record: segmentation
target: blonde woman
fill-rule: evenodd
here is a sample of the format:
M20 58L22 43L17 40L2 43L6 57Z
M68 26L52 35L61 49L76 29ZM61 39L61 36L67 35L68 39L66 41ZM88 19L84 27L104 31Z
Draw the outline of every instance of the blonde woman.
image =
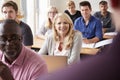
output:
M64 11L65 13L69 15L73 22L73 24L75 20L79 17L81 17L81 12L75 9L76 7L74 1L68 1L67 4L67 10Z
M53 33L51 34L47 37L43 46L38 53L42 55L47 55L48 52L48 55L61 56L68 56L68 64L76 63L76 62L80 60L80 51L82 43L82 37L80 32L76 31L73 30L73 25L72 21L68 15L64 13L58 13L60 14L56 14L56 15L53 22Z
M52 25L54 17L58 12L57 8L53 6L49 6L47 13L47 20L44 21L40 27L39 31L37 33L37 37L43 39L45 39L48 34L51 33L52 29Z

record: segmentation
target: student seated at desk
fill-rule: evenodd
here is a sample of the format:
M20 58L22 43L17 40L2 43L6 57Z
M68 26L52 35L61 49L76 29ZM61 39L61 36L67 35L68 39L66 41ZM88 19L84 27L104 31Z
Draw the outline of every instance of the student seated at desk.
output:
M80 1L79 7L80 5L80 9L82 16L82 17L76 19L74 24L74 28L75 30L79 30L82 34L84 39L82 40L86 43L94 43L99 41L102 40L102 35L103 37L102 32L102 26L101 21L96 18L93 16L91 14L92 9L90 3L87 1L82 1L81 3Z
M76 7L74 1L68 1L67 4L67 10L63 11L67 14L68 14L71 19L72 19L73 23L74 23L75 20L79 17L81 17L81 12L75 9Z
M31 47L33 44L33 36L30 26L22 21L18 19L18 16L21 16L19 15L18 14L18 8L17 3L13 2L15 1L9 0L3 4L1 8L1 9L3 16L4 19L13 19L14 20L19 24L22 31L23 43L26 47L31 48Z
M40 27L39 31L38 31L36 36L39 38L43 39L47 38L45 37L52 32L52 28L53 20L54 17L58 12L57 8L53 6L49 6L48 9L47 16L47 20L44 21Z
M101 23L102 21L103 33L107 32L111 32L115 31L115 26L113 24L111 16L112 15L111 12L108 11L108 5L107 1L102 0L102 1L99 2L99 7L100 11L95 12L94 15L96 17L99 19L100 19Z
M38 53L42 55L47 55L48 52L48 55L63 56L61 55L65 56L68 56L68 64L70 64L75 63L80 60L80 51L82 43L82 37L80 32L78 31L74 31L73 29L73 25L72 21L68 15L64 13L58 13L60 14L56 14L56 15L53 22L53 34L50 34L46 39L44 44Z

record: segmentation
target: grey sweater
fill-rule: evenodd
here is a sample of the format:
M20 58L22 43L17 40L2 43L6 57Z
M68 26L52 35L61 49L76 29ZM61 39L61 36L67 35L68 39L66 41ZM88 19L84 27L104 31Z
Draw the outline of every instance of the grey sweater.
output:
M68 55L68 64L74 63L80 60L80 52L82 44L82 36L80 32L76 31L74 37L73 45L70 49L70 53ZM56 42L55 42L53 38L53 34L50 34L46 39L43 46L42 47L39 51L38 54L43 55L47 55L48 52L48 55L54 55L55 45Z

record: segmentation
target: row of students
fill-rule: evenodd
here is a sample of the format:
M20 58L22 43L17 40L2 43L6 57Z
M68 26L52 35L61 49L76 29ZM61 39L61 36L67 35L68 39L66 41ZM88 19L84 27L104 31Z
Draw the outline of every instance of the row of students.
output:
M99 7L100 11L95 12L94 15L96 18L100 19L101 23L102 23L103 33L108 32L110 32L113 31L111 32L115 31L115 27L112 21L111 16L112 15L111 12L108 11L108 5L107 1L103 0L99 2ZM65 13L69 15L73 22L74 23L77 18L82 16L81 13L81 8L80 11L75 9L75 5L74 1L68 1L67 4L67 10L65 10Z
M120 39L120 0L110 0L112 5L113 11L113 19L115 23L116 28L118 32L117 36L114 39L111 45L110 46L112 47L109 47L100 53L102 53L102 55L95 56L84 61L80 62L77 64L73 65L70 67L68 67L64 69L53 73L45 76L41 78L41 77L37 80L119 80L120 78L119 71L120 73L120 66L119 62L120 58L120 53L119 55L120 51L120 41L119 43Z
M45 63L40 57L30 50L24 47L24 45L22 45L22 34L20 30L21 29L19 24L13 19L11 20L6 20L2 22L0 28L1 26L0 35L1 38L0 48L2 52L0 53L1 59L4 63L8 65L11 70L14 77L16 79L23 80L21 79L28 80L37 79L38 77L39 76L47 73L47 68ZM68 64L72 64L78 62L80 58L79 54L81 47L82 39L82 35L80 32L73 30L73 23L69 17L64 13L58 13L54 18L52 23L53 25L53 34L48 35L42 48L40 49L39 54L43 54L56 55L68 56ZM83 16L84 20L88 19L87 22L88 25L88 21L91 16L90 14L91 10L90 4L88 1L84 1L80 3L81 10L83 10L83 15L85 10L89 11L88 12L88 15ZM89 41L88 42L85 38L84 41L84 42L88 43ZM102 34L102 27L101 29L100 28ZM99 22L101 21L97 20L95 20ZM80 19L79 17L78 19ZM91 39L90 41L92 41ZM19 64L19 68L18 66ZM96 41L96 38L95 39Z
M38 53L43 55L57 55L68 56L68 64L74 63L78 61L79 61L80 55L79 57L79 53L81 49L82 41L87 44L91 43L95 43L101 40L102 40L103 34L102 29L102 25L100 20L91 15L92 8L90 3L88 2L90 1L83 1L79 3L79 5L82 17L77 18L74 23L74 26L72 21L71 23L71 18L65 14L63 13L56 13L52 22L52 30L54 30L49 34L45 40L45 42L41 49L40 49ZM78 30L77 31L77 32L74 31ZM56 7L54 10L55 11ZM78 34L79 32L79 36ZM77 34L77 38L76 36ZM52 8L51 9L52 11ZM81 36L83 37L80 37Z
M110 46L112 47L108 47L107 50L107 51L100 52L105 54L95 56L77 64L70 66L72 67L67 67L67 68L56 72L49 75L44 76L37 79L37 80L78 80L82 79L83 80L114 80L119 80L120 75L119 77L120 66L119 62L120 58L119 50L120 50L119 44L120 38L120 21L119 23L120 17L119 19L120 15L120 1L118 0L110 0L112 4L113 10L113 19L115 23L116 27L116 28L118 32L117 36L115 37L112 44ZM10 33L9 35L13 33L13 32L7 30L11 28L10 27L18 32L19 32L19 27L16 27L20 25L13 20L8 20L3 22L3 25L0 25L1 28L2 26L2 30L0 30L0 38L0 42L2 42L3 44L4 42L2 38L1 35L9 32ZM8 68L8 67L4 65L4 64L0 62L0 79L3 80L14 80L12 76L11 77L11 73ZM14 79L17 80L33 80L33 79L24 79L21 75L22 79ZM19 38L14 38L14 40L19 40ZM6 60L9 55L7 57L7 53L5 58ZM1 45L2 47L1 43L0 44L0 49L2 48ZM20 34L16 33L15 34L20 36ZM87 78L86 75L89 75ZM13 25L13 23L15 24L17 25ZM4 37L6 36L7 37L5 34ZM9 79L6 78L10 77L9 78Z
M91 11L92 9L90 3L87 1L83 1L79 3L81 4L80 5L81 13L82 17L77 18L74 23L74 26L71 19L67 14L63 13L57 13L54 17L52 24L52 29L53 31L49 34L45 40L45 42L41 49L40 49L38 53L41 55L47 55L62 56L67 56L68 58L68 64L72 64L78 62L80 59L80 52L82 44L82 40L83 41L86 43L90 43L97 42L101 40L102 40L102 25L100 21L101 20L99 20L93 16L91 16Z
M79 11L75 9L75 5L74 1L69 1L67 4L67 8L69 9L65 10L65 13L68 14L72 21L73 21L75 31L76 30L80 30L78 31L82 32L83 36L84 39L82 40L86 43L90 43L97 42L101 40L102 40L102 35L106 32L111 31L115 31L114 25L112 25L111 14L108 10L107 12L108 6L108 5L107 1L100 1L99 5L100 9L100 11L96 12L93 16L91 15L92 9L91 4L89 2L84 4L83 2L82 5L83 7L88 6L88 11L86 10L87 11L83 11L86 9L81 9L82 8L80 3L79 5L80 9L81 10ZM44 37L47 30L43 28L46 28L44 27L46 22L41 26L40 25L39 33L38 31L37 36L41 38L42 37ZM57 11L58 13L58 11L55 6L52 10L52 6L50 10L50 7L48 13L48 19L51 20L49 17L53 16L52 17L54 18L55 14L51 13L51 15L50 14L49 12L51 11L55 12ZM52 26L52 21L49 21L51 24ZM81 18L79 21L78 18ZM94 17L94 21L92 20ZM100 20L95 19L97 18ZM102 27L102 32L101 30ZM48 31L49 33L49 28ZM82 20L83 18L83 22Z

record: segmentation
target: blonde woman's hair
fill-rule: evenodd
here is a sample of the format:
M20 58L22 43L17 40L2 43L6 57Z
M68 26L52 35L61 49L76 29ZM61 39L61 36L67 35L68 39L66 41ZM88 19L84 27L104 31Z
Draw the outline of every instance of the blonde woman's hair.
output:
M73 29L73 23L69 16L67 14L63 13L59 13L55 15L57 16L54 17L53 25L54 39L57 43L58 42L60 41L60 37L55 27L56 21L58 18L62 18L66 20L65 21L69 24L69 30L66 35L65 39L63 43L64 47L64 49L68 49L72 47L73 43L74 33L75 33Z
M47 20L45 24L45 27L49 29L52 29L52 22L50 18L48 17L49 13L51 10L52 9L54 9L57 14L58 12L57 8L53 6L49 6L47 12Z
M71 1L71 0L67 2L67 7L69 7L73 5L75 6L75 5L74 1Z

